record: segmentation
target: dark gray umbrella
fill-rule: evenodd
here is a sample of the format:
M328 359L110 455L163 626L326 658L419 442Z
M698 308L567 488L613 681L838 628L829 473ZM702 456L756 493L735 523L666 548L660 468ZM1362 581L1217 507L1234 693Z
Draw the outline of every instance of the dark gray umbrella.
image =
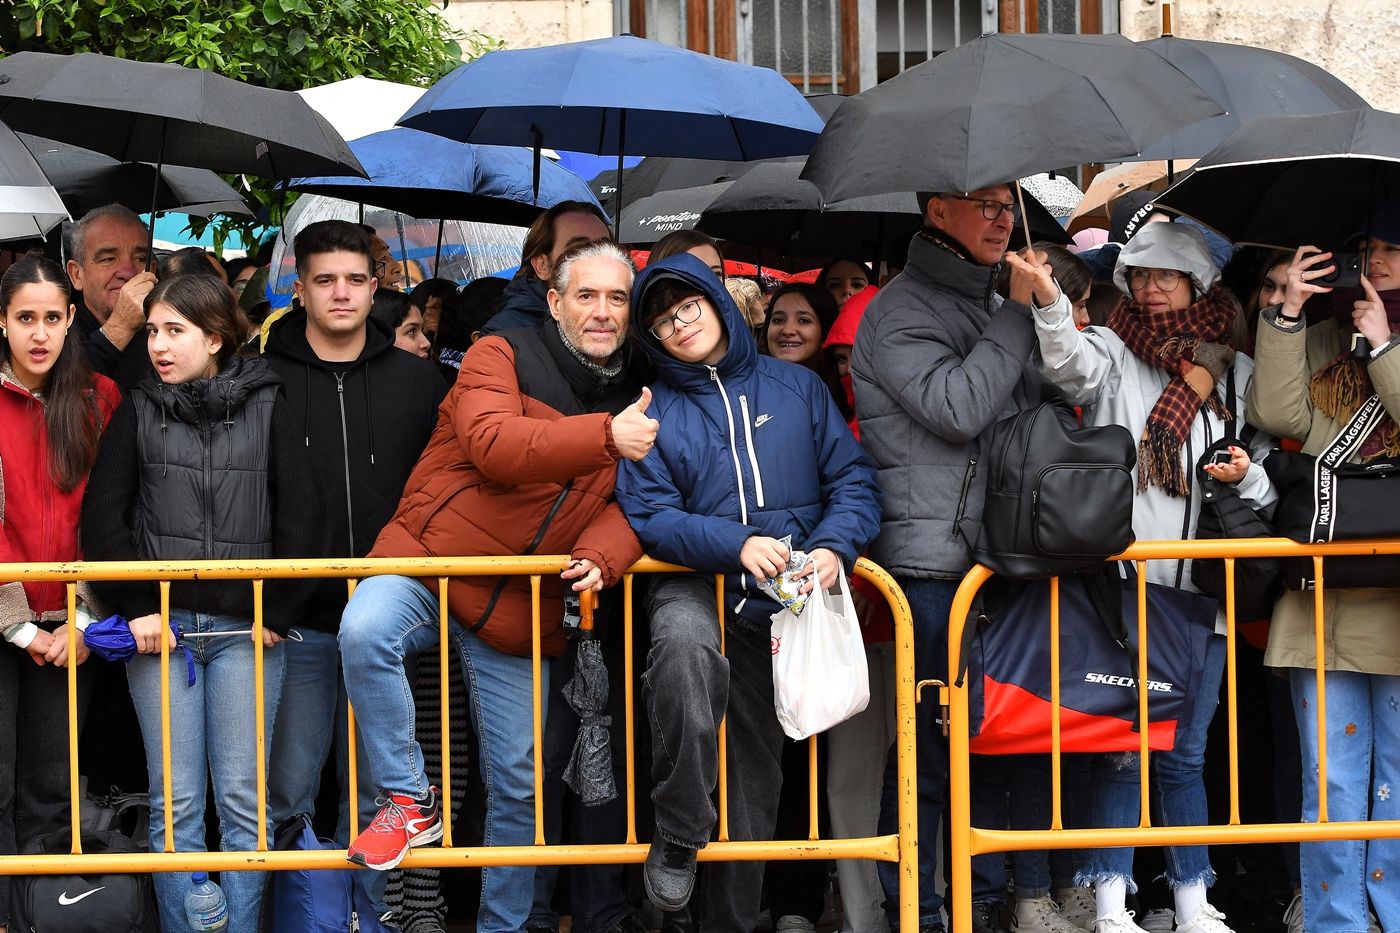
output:
M259 87L206 71L177 65L140 62L92 53L70 55L22 51L0 60L0 119L13 129L98 151L123 162L147 162L197 167L224 173L241 173L281 179L300 175L365 173L339 134L299 96L291 92Z
M1322 113L1368 107L1367 102L1349 86L1325 70L1305 60L1273 50L1237 44L1178 38L1169 34L1139 44L1179 69L1227 109L1227 113L1178 128L1144 150L1136 159L1153 160L1197 159L1209 152L1244 125L1260 117Z
M1079 163L1132 158L1173 129L1224 112L1202 89L1162 58L1118 35L996 34L970 41L844 102L828 122L808 160L803 177L815 184L828 201L901 191L971 191L1039 172Z
M856 198L823 205L818 188L801 178L802 162L758 163L726 187L706 208L695 226L714 237L760 249L775 256L848 256L880 259L890 244L907 241L923 222L913 191ZM1052 215L1027 191L1025 202L1030 229L1035 239L1069 244L1072 240Z
M1155 204L1192 217L1234 242L1292 248L1310 243L1325 249L1339 248L1364 229L1373 207L1400 195L1400 114L1369 109L1260 119L1241 129L1196 164L1190 174L1156 199Z
M719 183L663 191L627 204L620 219L619 242L634 245L648 245L675 231L693 229L704 211L734 182L724 181Z
M563 686L563 696L580 718L580 727L564 777L565 782L577 793L587 807L609 802L617 796L609 734L611 717L604 714L609 694L609 677L594 623L594 596L590 590L580 594L580 615L573 677Z
M156 211L206 215L215 212L247 214L251 213L241 195L216 174L208 170L177 166L165 166L158 175L155 166L148 163L123 163L105 155L56 141L19 133L23 141L60 194L69 212L76 217L105 204L120 203L137 212L147 212L151 206L150 190L156 185Z

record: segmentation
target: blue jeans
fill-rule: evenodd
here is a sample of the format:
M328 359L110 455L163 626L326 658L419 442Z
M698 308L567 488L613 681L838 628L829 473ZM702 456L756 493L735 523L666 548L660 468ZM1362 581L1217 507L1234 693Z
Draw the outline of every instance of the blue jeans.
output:
M269 768L268 805L272 819L276 825L300 813L313 814L323 769L336 731L336 711L344 705L336 701L343 692L339 670L339 657L336 635L318 630L302 629L300 642L289 639L283 646L285 655L284 695L280 706Z
M1049 828L1052 814L1050 755L1021 755L999 756L973 755L971 759L971 818L974 826L994 829L1041 830ZM1017 898L1036 898L1050 894L1050 860L1045 849L1011 852L1014 892ZM991 853L972 858L973 902L1003 901L1006 893L1005 853Z
M948 799L948 744L938 720L939 710L936 693L926 693L924 701L916 707L919 882L919 926L942 925L943 897L936 893L938 828ZM946 681L948 616L960 580L903 579L899 581L909 602L913 618L915 650L915 680L934 679ZM878 833L893 834L898 830L896 756L893 745L889 752L883 781ZM886 898L885 908L892 930L898 926L899 878L897 862L877 862L877 872Z
M1326 675L1328 817L1330 821L1400 820L1400 697L1400 677L1330 670ZM1299 846L1305 929L1310 933L1364 933L1368 928L1367 894L1385 931L1400 929L1400 892L1393 887L1400 871L1400 839L1309 842ZM1302 820L1312 823L1318 819L1316 687L1313 669L1290 669L1290 679L1302 753L1303 795Z
M169 665L170 688L172 811L176 852L205 852L205 807L209 775L212 779L223 851L248 851L257 848L257 817L256 777L259 766L255 749L254 645L249 635L231 635L186 639L195 660L196 683L189 687L183 651L172 650ZM164 800L161 749L160 656L137 654L128 662L128 681L145 746L150 785L150 844L153 851L164 850ZM229 933L257 933L265 878L264 872L224 871L220 879L229 907ZM190 875L182 873L156 873L154 881L163 930L187 929L183 903ZM171 617L187 633L230 632L251 629L250 618L207 615L172 608ZM266 723L275 723L283 676L285 654L281 645L264 649L264 696Z
M1213 634L1208 641L1198 691L1184 722L1178 723L1173 750L1152 753L1153 783L1160 812L1156 815L1155 825L1172 826L1208 825L1209 818L1202 771L1209 727L1218 703L1226 656L1226 638ZM1096 756L1093 825L1097 827L1137 826L1140 816L1139 755L1135 752ZM1168 884L1174 889L1200 880L1211 886L1215 881L1206 846L1172 846L1164 849ZM1116 877L1126 878L1129 892L1137 890L1133 878L1133 848L1119 847L1085 851L1085 863L1076 880L1082 885Z
M343 616L339 639L347 694L356 711L357 731L375 782L383 792L424 796L429 790L421 749L415 738L415 702L405 667L407 659L438 647L440 606L437 597L414 578L381 575L360 582ZM531 845L534 840L534 786L531 659L498 652L451 619L449 630L458 648L480 746L479 759L487 794L484 840L486 845ZM533 867L484 867L480 906L476 927L477 933L503 933L523 929L533 901ZM548 665L542 666L540 690L548 692Z

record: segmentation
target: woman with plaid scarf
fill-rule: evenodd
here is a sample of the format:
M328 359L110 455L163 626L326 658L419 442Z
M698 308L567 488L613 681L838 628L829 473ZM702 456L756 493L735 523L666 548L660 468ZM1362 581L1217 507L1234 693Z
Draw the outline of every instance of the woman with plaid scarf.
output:
M1240 435L1253 362L1234 347L1241 315L1236 300L1218 283L1219 271L1200 232L1182 223L1150 223L1139 230L1120 252L1113 279L1124 294L1105 327L1074 328L1071 305L1040 260L1009 254L1013 288L1032 296L1042 374L1082 409L1086 425L1121 424L1140 439L1133 523L1138 540L1192 538L1199 506L1193 480L1194 466L1206 448L1230 434ZM1226 659L1223 618L1208 648L1198 694L1189 717L1179 725L1173 750L1154 754L1152 780L1160 806L1160 825L1203 825L1209 822L1202 772L1207 735ZM1166 849L1167 875L1175 896L1177 933L1231 933L1222 914L1207 902L1206 891L1215 879L1205 846L1177 846ZM1142 933L1124 904L1133 885L1131 847L1087 851L1076 883L1095 885L1099 933ZM1137 826L1140 804L1139 763L1136 752L1099 756L1095 763L1094 826ZM1242 498L1259 508L1276 499L1270 482L1249 449L1238 443L1228 445L1229 462L1206 467L1216 479L1236 484ZM1188 561L1149 562L1146 576L1154 582L1193 590ZM1256 435L1251 445L1258 454L1268 450L1271 439Z

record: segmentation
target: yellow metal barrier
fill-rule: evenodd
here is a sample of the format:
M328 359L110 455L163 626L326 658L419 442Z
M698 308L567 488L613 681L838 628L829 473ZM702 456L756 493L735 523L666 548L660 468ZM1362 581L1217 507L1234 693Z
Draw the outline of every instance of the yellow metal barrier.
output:
M172 580L250 580L254 599L256 760L264 760L268 729L263 702L263 581L292 577L346 578L352 593L356 578L386 574L438 579L441 633L439 656L441 693L442 799L451 800L448 685L449 676L447 579L462 576L528 575L531 581L533 638L535 794L535 845L529 846L454 847L449 806L443 808L444 834L441 848L414 848L402 863L406 867L603 864L642 862L649 848L637 840L635 803L633 583L635 573L682 572L686 569L644 558L623 577L625 681L626 842L602 845L546 845L544 837L543 800L540 596L543 576L557 576L568 565L568 556L425 558L341 560L276 560L35 564L0 564L0 582L66 582L69 620L75 618L77 581L159 581L162 623L168 632ZM718 840L699 853L700 861L860 858L900 863L900 919L904 930L918 927L913 648L913 631L908 601L886 571L862 558L853 569L880 591L892 609L896 626L898 834L852 839L820 839L817 822L817 745L810 739L809 830L805 841L730 841L728 829L726 751L723 722L719 731ZM165 824L164 852L82 854L79 823L79 770L76 715L76 666L68 667L71 832L71 855L0 856L0 874L322 869L349 867L344 850L269 851L266 833L266 774L259 770L256 796L260 815L256 852L175 852L173 840L169 674L171 639L163 636L160 655ZM348 786L352 837L357 834L357 791L354 718L351 710ZM67 628L69 658L75 657L77 630L71 623ZM723 619L723 577L716 576L716 599Z
M996 852L1103 847L1269 843L1400 837L1400 821L1329 822L1327 818L1327 785L1323 559L1327 557L1400 554L1400 540L1361 540L1306 546L1283 538L1138 542L1114 559L1137 562L1138 632L1138 670L1147 670L1149 632L1145 564L1150 560L1224 558L1226 573L1225 611L1227 628L1226 711L1229 718L1229 820L1225 825L1153 827L1150 819L1149 767L1140 767L1141 809L1138 827L1065 829L1062 822L1060 767L1060 675L1058 579L1051 583L1050 637L1052 818L1049 830L1010 830L972 827L970 816L969 686L941 686L939 696L949 715L951 842L950 846L952 933L971 933L971 857ZM1235 593L1235 560L1262 557L1312 557L1317 585L1313 593L1316 652L1319 820L1315 823L1241 824L1239 801ZM975 593L995 574L979 564L964 577L951 606L949 625L949 672L959 671L962 634ZM1148 722L1147 677L1138 677L1139 722ZM1148 761L1148 729L1141 729L1139 755L1142 762Z

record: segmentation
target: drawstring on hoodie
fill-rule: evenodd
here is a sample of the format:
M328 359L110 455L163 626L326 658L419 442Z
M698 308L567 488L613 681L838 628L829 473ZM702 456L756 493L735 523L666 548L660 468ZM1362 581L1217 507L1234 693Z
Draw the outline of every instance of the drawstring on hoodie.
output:
M304 444L309 449L309 431L311 400L311 368L309 363L304 363L304 367L306 383L304 414Z
M374 421L371 416L370 401L371 392L370 379L370 366L367 361L365 367L365 404L366 420L368 427L369 452L371 465L375 465Z

